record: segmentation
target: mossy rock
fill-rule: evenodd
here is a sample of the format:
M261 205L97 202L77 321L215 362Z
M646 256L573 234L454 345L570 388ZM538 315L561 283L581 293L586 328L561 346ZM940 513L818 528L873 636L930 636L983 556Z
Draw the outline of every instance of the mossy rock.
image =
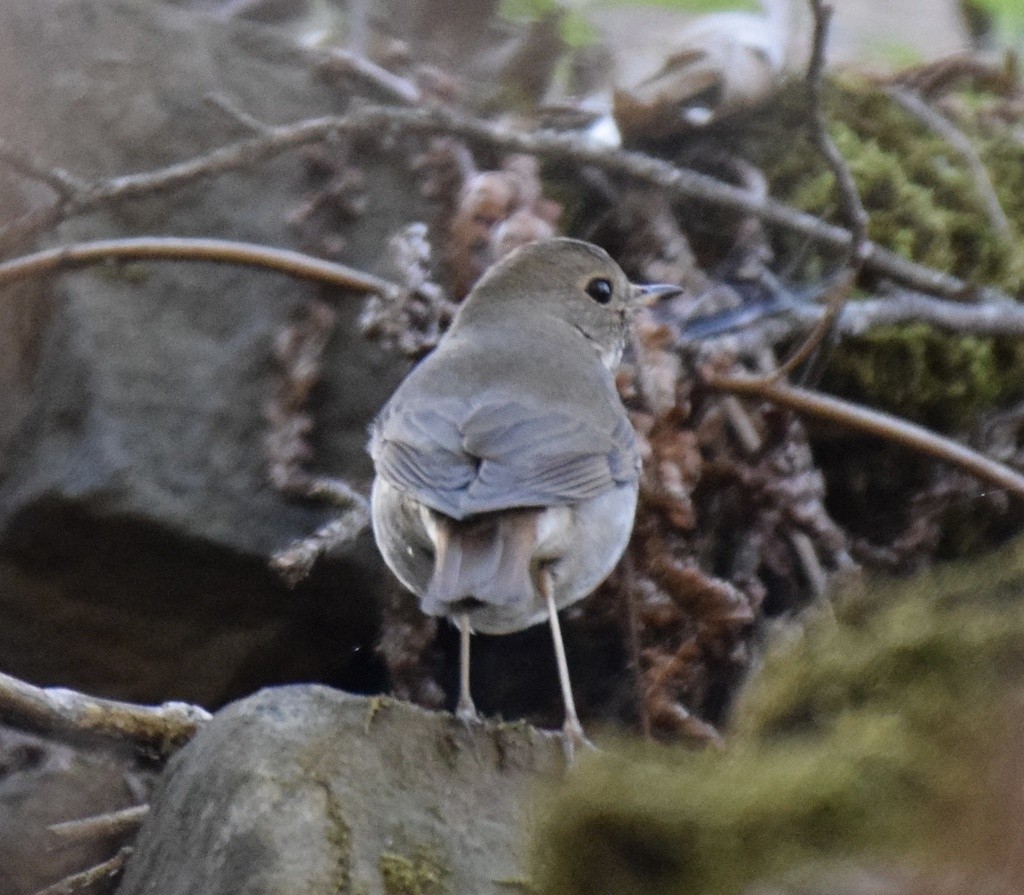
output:
M897 862L911 867L958 856L947 851L952 825L963 822L965 806L976 805L1015 697L1024 687L1024 541L987 560L937 571L903 585L880 584L843 595L834 611L812 621L803 636L771 652L762 671L740 700L729 745L724 751L632 750L597 756L581 766L548 809L547 821L539 836L542 890L557 895L623 893L726 895L743 891L754 882L776 882L792 873L823 872L849 862Z
M949 142L912 117L878 87L851 77L834 79L827 93L826 113L832 137L848 163L870 219L869 235L875 242L907 258L954 275L971 284L996 286L1019 298L1024 295L1024 146L1007 127L1000 130L979 114L972 117L970 96L965 96L963 121L957 121L970 136L987 168L1015 234L1009 241L998 236L991 223L967 166ZM824 385L828 389L946 431L965 427L981 408L1014 400L1024 394L1024 353L1016 341L962 337L919 326L892 327L843 344L836 354ZM743 151L767 172L772 194L810 213L841 223L834 179L806 134L804 90L795 88L781 95L771 112L743 124ZM812 255L800 273L811 281L832 270L832 260ZM787 255L806 254L801 239L779 235Z

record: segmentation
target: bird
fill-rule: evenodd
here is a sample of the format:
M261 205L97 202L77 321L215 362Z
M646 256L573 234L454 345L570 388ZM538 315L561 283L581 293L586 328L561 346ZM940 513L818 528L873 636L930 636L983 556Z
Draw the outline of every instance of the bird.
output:
M569 759L586 740L575 708L557 612L591 593L608 576L625 550L631 533L639 490L640 454L636 436L615 386L614 374L626 344L631 316L638 307L683 290L674 285L633 285L619 266L601 247L561 236L523 245L487 270L468 294L436 348L411 370L371 424L369 451L376 471L371 492L371 526L383 559L401 583L418 597L424 614L451 619L460 631L459 717L467 721L478 718L469 687L470 634L508 634L547 620L551 628L565 714L563 729Z

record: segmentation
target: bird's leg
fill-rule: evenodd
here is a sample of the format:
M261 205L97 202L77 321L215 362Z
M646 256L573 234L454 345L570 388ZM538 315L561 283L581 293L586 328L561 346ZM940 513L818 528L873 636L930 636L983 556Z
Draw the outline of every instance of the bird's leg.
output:
M550 570L542 568L538 577L540 589L546 601L555 650L556 660L565 713L563 732L567 762L572 765L576 750L585 746L593 747L587 739L577 714L572 693L565 651L555 603Z
M478 720L478 714L470 693L470 644L471 630L468 612L459 614L458 624L460 631L460 659L459 696L456 711L457 717L464 722L468 722Z

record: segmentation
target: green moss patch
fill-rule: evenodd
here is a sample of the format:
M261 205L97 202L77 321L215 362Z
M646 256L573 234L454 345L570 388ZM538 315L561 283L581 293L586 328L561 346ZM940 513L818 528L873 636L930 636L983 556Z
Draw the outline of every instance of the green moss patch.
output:
M540 862L543 891L554 893L738 893L754 882L852 861L930 862L947 856L942 849L967 804L976 803L1008 701L1024 682L1024 545L1016 545L995 559L936 572L905 586L881 585L844 596L833 615L812 621L804 637L773 653L739 705L729 747L723 752L645 751L598 756L581 767L550 807L539 840L548 848Z

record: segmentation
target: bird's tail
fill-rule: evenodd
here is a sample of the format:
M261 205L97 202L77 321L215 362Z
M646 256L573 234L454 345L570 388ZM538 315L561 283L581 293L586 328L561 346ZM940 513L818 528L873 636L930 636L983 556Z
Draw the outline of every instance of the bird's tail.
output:
M509 606L533 601L535 588L531 572L531 563L538 541L538 522L542 510L524 509L484 514L461 521L434 514L435 561L432 577L423 598L423 607L429 614L445 614L445 607L468 597L497 606Z

